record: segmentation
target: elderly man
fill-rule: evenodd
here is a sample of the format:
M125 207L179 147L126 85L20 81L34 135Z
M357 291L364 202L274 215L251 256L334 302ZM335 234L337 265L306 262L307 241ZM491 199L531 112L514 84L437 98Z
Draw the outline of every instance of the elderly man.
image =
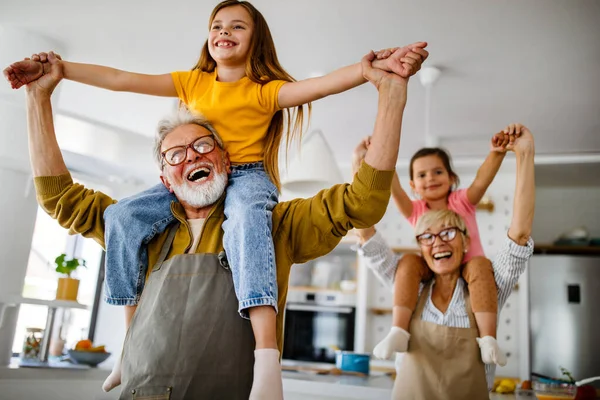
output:
M180 112L160 122L156 153L162 166L161 180L179 199L171 207L177 222L148 244L150 274L125 339L123 358L123 384L122 399L248 399L252 382L254 339L249 321L239 318L231 275L223 255L222 234L224 192L230 163L217 133L203 118L184 112ZM310 198L280 203L273 209L273 235L276 253L279 292L278 307L284 309L291 266L324 255L333 249L350 229L373 226L384 215L390 195L390 187L398 152L403 112L406 102L407 80L371 67L372 53L363 59L363 74L379 91L379 107L371 144L363 164L351 184L339 184ZM116 201L102 193L93 191L73 182L64 162L55 137L50 96L63 75L59 65L27 86L30 153L38 200L42 207L64 227L104 244L104 210ZM283 346L283 312L277 318L278 346ZM167 153L171 161L181 156L180 163L163 161ZM414 73L420 68L422 58L414 66Z

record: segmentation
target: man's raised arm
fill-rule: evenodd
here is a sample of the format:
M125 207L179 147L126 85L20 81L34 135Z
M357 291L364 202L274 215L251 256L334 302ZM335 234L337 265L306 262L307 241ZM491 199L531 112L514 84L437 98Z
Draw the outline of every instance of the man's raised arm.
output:
M273 228L287 230L289 248L288 253L292 263L299 263L328 253L350 229L371 227L383 217L389 201L391 184L399 150L402 119L407 97L407 79L371 67L372 53L363 59L363 73L366 79L375 85L379 93L378 110L377 117L371 141L365 159L350 185L346 184L338 185L320 192L312 198L293 201L279 204L274 211L274 220L282 220L283 224ZM426 54L414 62L414 73L419 69L422 61L426 58Z
M363 75L376 87L379 93L378 102L378 111L374 129L368 150L365 156L365 162L376 170L385 171L394 170L397 160L400 142L400 135L404 109L406 104L408 79L371 67L372 54L362 59Z
M68 170L65 164L56 138L52 113L51 97L52 93L62 78L62 68L58 65L53 65L49 72L41 77L37 80L27 85L27 109L29 144L30 160L34 177L45 176L55 176L67 174Z
M62 71L60 65L53 65L48 73L27 85L27 108L28 130L30 158L38 202L43 209L63 227L69 229L70 233L78 233L94 239L104 247L104 224L103 215L106 208L116 202L105 194L88 189L78 184L74 184L64 161L56 138L52 114L51 97L53 91L62 78Z

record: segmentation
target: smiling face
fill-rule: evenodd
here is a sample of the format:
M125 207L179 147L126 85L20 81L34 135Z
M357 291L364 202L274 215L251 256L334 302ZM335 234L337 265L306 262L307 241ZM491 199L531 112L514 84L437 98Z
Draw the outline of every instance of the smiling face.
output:
M196 209L211 206L221 197L227 184L230 165L227 155L216 143L214 149L208 153L204 154L199 153L191 147L187 148L182 164L172 166L165 162L161 178L164 184L178 199L184 206ZM199 147L202 141L198 141L199 138L212 137L212 133L203 127L193 124L186 124L176 128L164 138L161 148L163 152L176 146L186 146L191 143L199 143Z
M241 5L237 5L223 8L216 13L215 17L210 26L208 42L208 49L211 56L218 64L236 66L245 64L251 46L253 30L253 24L251 16L245 8Z
M448 196L454 182L440 157L436 155L429 155L415 159L412 166L413 174L410 184L412 189L425 201L430 201L439 200Z
M440 275L455 274L460 274L460 266L462 265L464 256L469 247L469 240L464 222L461 217L452 211L448 210L429 211L421 217L417 223L415 231L417 237L423 234L431 234L435 235L432 242L428 244L419 243L422 255L430 269L436 274ZM455 228L453 233L451 228ZM451 238L454 232L455 236Z

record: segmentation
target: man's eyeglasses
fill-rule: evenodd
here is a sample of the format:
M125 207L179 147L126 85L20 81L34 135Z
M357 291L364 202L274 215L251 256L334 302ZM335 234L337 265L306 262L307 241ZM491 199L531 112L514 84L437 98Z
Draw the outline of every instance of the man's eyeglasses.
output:
M433 245L437 236L444 242L449 242L453 240L456 236L458 232L465 234L465 231L460 229L456 227L450 227L444 229L436 234L427 232L416 236L416 239L419 244L425 246L429 246Z
M188 148L192 148L197 154L207 154L214 150L215 146L215 140L213 136L209 135L208 136L204 136L197 139L187 145L175 146L166 150L161 153L164 162L172 166L177 166L185 161Z

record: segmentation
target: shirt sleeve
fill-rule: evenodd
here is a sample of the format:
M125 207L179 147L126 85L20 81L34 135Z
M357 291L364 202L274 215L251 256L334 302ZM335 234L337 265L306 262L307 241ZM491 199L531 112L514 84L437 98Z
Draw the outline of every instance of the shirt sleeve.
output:
M470 212L474 213L476 210L476 206L471 203L468 198L467 193L467 189L460 189L450 193L449 198L449 203L456 203L461 206L457 207L457 208L466 210L466 212Z
M363 244L358 246L357 251L359 255L361 255L367 267L374 272L375 276L386 286L392 289L395 275L398 263L400 257L395 253L392 250L387 244L380 233L376 231L375 235Z
M35 177L34 182L38 202L43 209L63 227L69 230L69 234L80 234L85 237L94 239L104 248L104 212L106 208L116 203L114 199L101 192L94 191L72 181L70 174L57 176Z
M516 243L507 235L504 242L503 246L496 255L492 262L495 280L498 290L498 305L499 310L504 304L512 291L518 280L525 270L529 260L533 252L534 243L531 236L525 246L521 246Z
M294 263L303 263L329 253L352 228L368 228L380 221L386 211L391 193L391 184L394 172L377 170L363 162L358 172L354 177L352 184L340 184L321 191L314 196L306 199L297 199L287 202L279 203L273 213L273 218L280 221L274 235L285 236L290 261Z
M193 98L193 93L197 92L201 86L203 78L206 74L199 70L193 70L191 71L180 71L172 72L171 76L179 98L184 104L190 104Z
M408 219L409 223L413 226L416 226L417 223L419 218L425 213L426 209L426 204L424 201L420 200L413 200L412 203L413 206L411 215Z
M289 82L280 80L274 80L259 86L259 91L258 95L261 106L269 113L273 113L281 109L279 105L278 98L279 92L282 86Z

